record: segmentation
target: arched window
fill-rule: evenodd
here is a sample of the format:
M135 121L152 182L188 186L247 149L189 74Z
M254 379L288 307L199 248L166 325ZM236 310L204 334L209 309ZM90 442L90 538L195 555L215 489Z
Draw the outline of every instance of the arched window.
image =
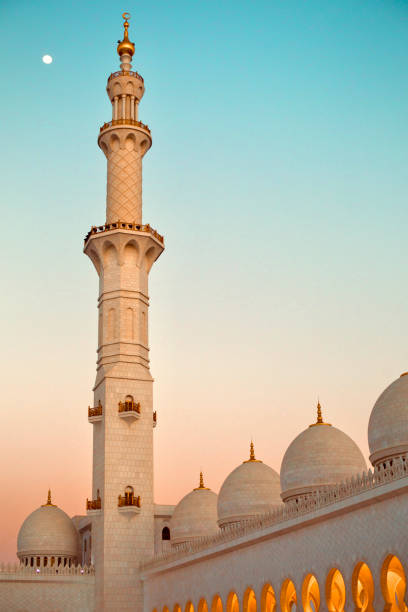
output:
M391 554L385 558L382 568L381 575L381 587L385 603L384 612L406 612L407 608L405 601L405 596L407 584L405 572L399 558Z
M255 594L252 588L249 587L245 592L243 602L243 611L246 612L257 612L257 603L256 599Z
M289 579L286 579L283 584L281 588L280 600L282 612L290 612L297 608L297 596L295 587L293 581Z
M33 567L34 565L34 559L32 556L31 559L30 566Z
M346 598L346 591L343 576L337 568L332 568L327 576L326 585L326 601L329 612L343 612L344 610Z
M373 604L374 598L374 583L371 571L365 562L359 562L355 568L352 577L352 592L355 605L355 612L374 612Z
M170 530L168 526L165 526L162 530L162 540L170 540Z
M302 600L303 608L304 612L318 612L320 607L320 592L318 583L314 575L308 574L305 578L302 587Z
M274 591L271 585L268 583L264 585L262 590L261 601L261 612L275 612L276 606L276 600Z
M48 558L46 557L44 557L43 563L44 567L46 567L48 563Z

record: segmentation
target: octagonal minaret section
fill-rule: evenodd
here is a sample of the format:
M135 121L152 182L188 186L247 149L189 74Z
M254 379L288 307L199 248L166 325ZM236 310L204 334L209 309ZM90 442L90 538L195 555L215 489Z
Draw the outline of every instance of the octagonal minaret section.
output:
M93 428L93 457L92 494L86 503L87 511L92 518L92 555L95 567L95 598L97 610L143 610L143 591L139 573L139 563L154 554L153 452L153 429L156 424L156 415L153 409L153 380L150 372L148 326L148 281L151 268L164 249L163 237L142 221L142 158L151 145L150 129L138 120L138 106L144 92L143 77L130 69L135 47L128 37L129 24L125 13L124 36L117 46L121 70L109 75L107 89L112 106L112 120L101 127L98 142L107 159L106 223L91 228L85 239L84 252L91 258L99 277L97 366L93 405L88 411L88 419Z

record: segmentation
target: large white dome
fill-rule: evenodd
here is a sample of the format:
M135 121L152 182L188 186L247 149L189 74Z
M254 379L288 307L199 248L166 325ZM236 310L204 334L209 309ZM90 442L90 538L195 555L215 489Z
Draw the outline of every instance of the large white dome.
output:
M370 461L375 465L380 462L408 452L408 375L404 374L384 390L377 400L373 408L370 418L368 428L368 439L370 451Z
M217 521L217 495L212 491L204 486L203 480L201 474L200 481L200 486L183 497L176 507L172 516L170 523L171 540L172 544L178 544L192 540L196 538L215 534L219 532Z
M17 553L19 558L33 556L55 556L68 557L78 559L78 533L71 519L63 510L52 504L49 495L49 503L45 504L34 511L26 518L22 525L18 534L17 543Z
M338 429L322 421L319 403L318 408L318 422L309 427L295 438L288 448L283 458L280 475L282 492L281 496L284 501L306 494L321 487L339 483L366 470L366 462L359 448L350 437Z
M252 442L251 445L250 459L244 462L231 472L222 485L218 497L218 523L220 527L242 520L248 519L270 511L281 504L280 493L280 481L278 473L270 467L262 462L255 459Z

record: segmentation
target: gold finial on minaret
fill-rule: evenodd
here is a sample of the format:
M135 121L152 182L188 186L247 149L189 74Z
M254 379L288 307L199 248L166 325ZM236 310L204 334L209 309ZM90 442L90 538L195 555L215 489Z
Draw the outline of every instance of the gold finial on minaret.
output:
M200 470L199 484L200 485L193 490L208 490L208 486L207 488L204 484L203 472L201 471Z
M51 506L55 507L56 506L52 503L51 496L51 491L49 488L48 493L47 500L46 504L41 505L44 507L47 506Z
M319 425L326 425L330 426L330 424L323 421L321 405L319 400L318 399L317 408L317 418L316 423L314 423L311 425L309 426L311 427Z
M134 43L131 42L128 37L128 32L129 24L128 20L131 16L130 13L124 12L122 16L124 20L124 33L123 40L118 42L117 51L120 57L124 54L128 54L131 58L135 51Z
M256 459L255 454L254 448L254 444L252 440L251 439L250 446L250 453L249 460L244 461L243 463L258 462L263 462L261 461Z

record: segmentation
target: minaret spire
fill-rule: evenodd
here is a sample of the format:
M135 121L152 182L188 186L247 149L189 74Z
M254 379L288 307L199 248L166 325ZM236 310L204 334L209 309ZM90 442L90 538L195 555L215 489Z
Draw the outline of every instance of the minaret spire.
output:
M128 33L129 24L128 20L131 16L130 13L124 12L122 16L124 20L124 33L123 40L118 42L117 51L121 59L121 69L125 71L130 71L131 67L131 60L135 50L135 45L129 40Z
M255 454L254 445L253 440L251 440L250 445L250 452L249 459L243 462L243 463L262 462L262 461L256 459Z
M323 419L321 405L319 400L318 398L317 407L317 418L316 422L310 425L309 427L312 427L321 425L325 425L330 426L330 424L329 423L325 423Z

